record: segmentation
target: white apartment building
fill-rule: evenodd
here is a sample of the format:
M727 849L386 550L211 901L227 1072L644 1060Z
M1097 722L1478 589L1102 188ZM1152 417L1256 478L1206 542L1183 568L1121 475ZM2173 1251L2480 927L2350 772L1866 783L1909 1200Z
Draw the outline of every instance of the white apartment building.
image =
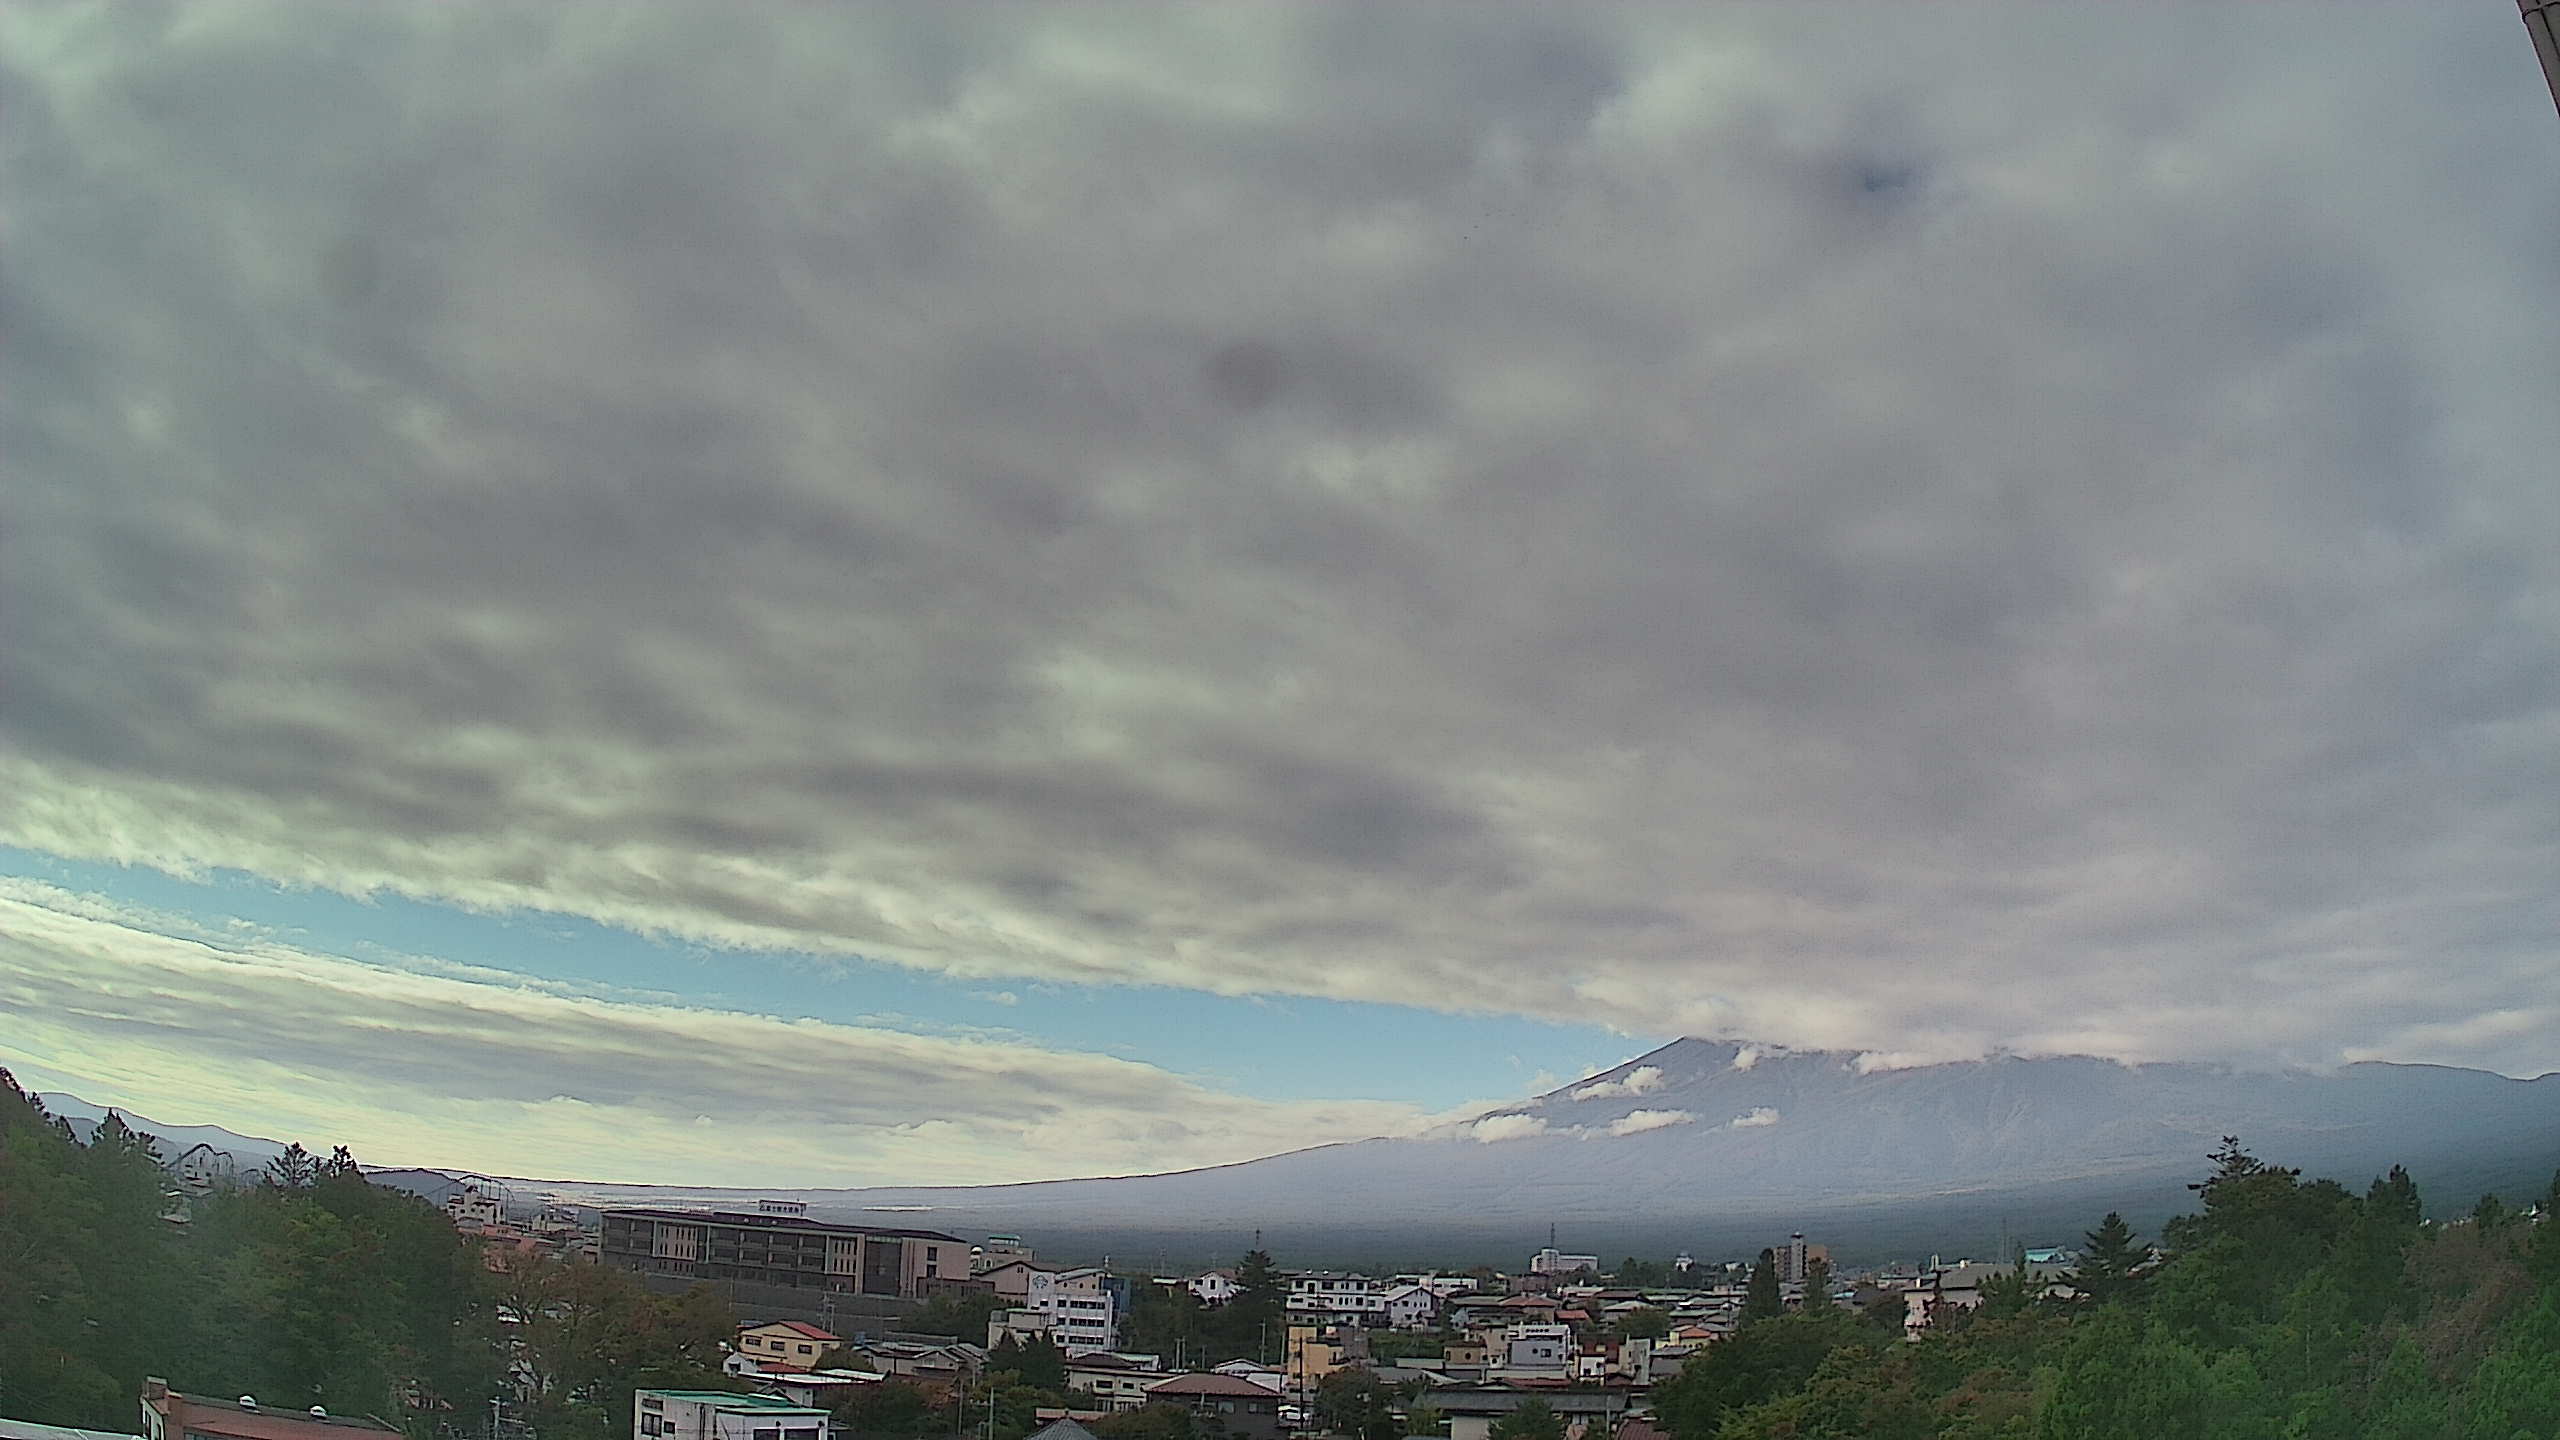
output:
M1529 1269L1532 1274L1569 1274L1584 1270L1600 1271L1600 1259L1597 1255L1581 1254L1566 1254L1550 1246L1538 1251L1531 1259Z
M794 1404L780 1397L708 1391L640 1390L635 1396L634 1440L832 1440L829 1411Z
M1062 1272L1030 1271L1025 1306L1048 1316L1050 1336L1068 1356L1112 1350L1118 1341L1116 1300L1104 1286L1104 1271L1089 1267Z
M1571 1327L1565 1324L1528 1323L1510 1326L1505 1331L1498 1371L1505 1376L1516 1378L1561 1378L1571 1374L1576 1358L1576 1349Z
M477 1186L464 1185L448 1197L444 1207L450 1220L459 1228L489 1228L501 1225L504 1220L503 1204L496 1194L481 1191Z
M1366 1276L1333 1272L1310 1272L1290 1276L1287 1309L1292 1313L1365 1323L1385 1313L1385 1290Z

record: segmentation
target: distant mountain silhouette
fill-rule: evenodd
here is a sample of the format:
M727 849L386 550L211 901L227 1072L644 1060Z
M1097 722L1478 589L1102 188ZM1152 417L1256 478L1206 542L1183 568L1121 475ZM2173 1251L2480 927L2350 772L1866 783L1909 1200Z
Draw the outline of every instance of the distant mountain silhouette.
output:
M2065 1243L2114 1208L2146 1230L2192 1202L2186 1190L2223 1134L2237 1135L2259 1156L2358 1187L2395 1162L2409 1165L2436 1209L2456 1212L2493 1185L2520 1199L2539 1193L2560 1161L2560 1074L2524 1081L2456 1067L2366 1063L2324 1072L2254 1072L2207 1064L2125 1065L2089 1057L2009 1058L1902 1068L1863 1067L1857 1056L1684 1038L1604 1073L1423 1135L1332 1144L1230 1165L1166 1173L990 1186L762 1189L512 1179L512 1194L598 1204L750 1205L756 1196L798 1196L824 1219L1028 1235L1053 1254L1231 1259L1258 1230L1288 1259L1382 1257L1418 1263L1518 1262L1553 1223L1572 1247L1664 1257L1679 1248L1747 1253L1797 1227L1820 1233L1852 1256L1995 1247L2028 1236ZM128 1121L182 1147L203 1136L257 1164L281 1147L208 1127L165 1127L128 1115ZM442 1200L456 1182L451 1172L375 1171L372 1178ZM43 1098L85 1128L102 1112L66 1096Z
M2262 1157L2361 1186L2392 1163L2408 1163L2438 1205L2463 1207L2490 1183L2538 1191L2560 1160L2560 1074L2527 1081L2452 1067L2367 1063L2325 1072L2261 1073L2203 1064L2125 1065L2089 1057L2009 1058L1902 1068L1861 1068L1859 1057L1684 1038L1602 1074L1426 1135L1326 1145L1237 1164L1161 1174L992 1186L766 1191L534 1182L595 1203L735 1203L747 1194L794 1194L833 1219L1080 1237L1087 1246L1204 1254L1255 1228L1298 1245L1421 1257L1522 1245L1554 1222L1586 1245L1648 1245L1647 1255L1798 1223L1871 1237L1871 1245L1930 1245L1949 1228L1987 1244L2011 1223L2065 1240L2115 1207L2148 1226L2180 1207L2221 1136L2234 1133Z
M169 1125L143 1117L128 1109L97 1105L67 1093L49 1092L35 1096L49 1112L69 1123L76 1137L85 1143L111 1107L117 1110L129 1127L157 1138L162 1159L173 1160L199 1143L230 1153L243 1173L252 1172L285 1151L286 1143L264 1138L249 1136L211 1125Z

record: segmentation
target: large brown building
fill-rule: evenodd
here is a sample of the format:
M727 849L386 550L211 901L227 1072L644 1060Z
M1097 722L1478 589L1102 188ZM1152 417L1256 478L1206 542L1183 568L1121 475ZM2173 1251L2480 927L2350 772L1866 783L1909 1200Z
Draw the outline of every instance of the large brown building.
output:
M929 1231L830 1224L795 1215L649 1209L605 1211L600 1255L604 1263L644 1273L863 1295L916 1298L970 1283L969 1245L955 1236Z
M229 1400L187 1395L169 1389L165 1380L154 1377L146 1380L141 1399L141 1440L361 1440L365 1435L398 1434L396 1428L376 1418L332 1415L317 1407L302 1410L266 1407L248 1395Z

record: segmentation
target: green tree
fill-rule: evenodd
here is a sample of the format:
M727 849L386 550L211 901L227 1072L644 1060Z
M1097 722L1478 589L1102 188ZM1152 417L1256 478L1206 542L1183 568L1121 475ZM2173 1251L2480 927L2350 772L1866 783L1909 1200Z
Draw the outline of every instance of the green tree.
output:
M1230 1351L1267 1364L1273 1362L1278 1348L1285 1340L1284 1328L1287 1293L1287 1279L1267 1252L1258 1248L1246 1253L1237 1269L1237 1294L1216 1312L1213 1337L1223 1342Z
M2470 1217L2484 1236L2497 1234L2504 1228L2510 1216L2510 1211L2501 1197L2493 1192L2483 1194L2475 1204Z
M1774 1251L1764 1247L1750 1273L1740 1317L1744 1323L1775 1318L1783 1313L1784 1307Z
M1334 1369L1319 1381L1313 1399L1316 1419L1328 1430L1360 1440L1396 1440L1396 1393L1368 1367L1356 1365Z
M295 1141L265 1167L264 1176L269 1185L291 1192L308 1190L318 1179L320 1162Z
M1629 1310L1620 1315L1613 1325L1620 1339L1663 1339L1670 1333L1670 1320L1668 1312L1650 1305Z
M2463 1440L2509 1440L2513 1437L2560 1437L2560 1294L2544 1291L2540 1302L2481 1363L2471 1376L2457 1410L2464 1422Z
M2524 1248L2524 1261L2529 1277L2542 1286L2560 1285L2560 1171L2556 1171L2550 1184L2539 1204L2535 1227Z
M1543 1399L1531 1397L1495 1420L1489 1428L1489 1440L1564 1440L1565 1428L1562 1421Z
M1026 1343L1008 1334L990 1356L988 1367L991 1371L1010 1371L1026 1386L1043 1391L1062 1392L1067 1388L1066 1355L1062 1348L1046 1336L1035 1337Z
M1983 1278L1979 1287L1982 1315L1996 1318L2018 1315L2040 1298L2044 1282L2037 1277L2027 1262L2023 1244L2015 1244L2004 1268Z
M1782 1315L1742 1327L1733 1336L1693 1354L1674 1377L1654 1388L1656 1414L1679 1440L1708 1440L1735 1413L1800 1388L1835 1350L1845 1347L1874 1349L1894 1342L1850 1313L1835 1309L1825 1313Z
M2421 1197L2415 1181L2404 1167L2394 1164L2386 1176L2375 1178L2366 1195L2367 1213L2413 1228L2420 1224L2423 1214Z
M2071 1278L2072 1287L2095 1303L2102 1304L2127 1298L2132 1291L2135 1270L2144 1257L2136 1245L2133 1231L2119 1212L2109 1211L2097 1229L2084 1234L2084 1250Z
M1090 1423L1088 1427L1101 1440L1194 1440L1198 1433L1197 1417L1189 1407L1168 1402L1155 1402L1134 1410L1108 1415Z
M949 1428L931 1400L922 1389L910 1381L892 1379L879 1384L855 1387L831 1408L841 1433L858 1440L917 1440L926 1435L943 1433Z
M927 1300L905 1323L904 1328L918 1334L948 1336L973 1344L984 1344L989 1319L1003 1301L989 1286L985 1288L946 1291Z

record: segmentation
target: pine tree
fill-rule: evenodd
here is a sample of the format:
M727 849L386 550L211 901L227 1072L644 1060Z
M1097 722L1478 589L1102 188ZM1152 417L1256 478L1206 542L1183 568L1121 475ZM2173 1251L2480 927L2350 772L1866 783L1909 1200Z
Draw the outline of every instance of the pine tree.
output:
M2074 1288L2094 1302L2103 1304L2129 1295L2133 1282L2133 1272L2144 1257L2135 1245L2133 1232L2119 1212L2109 1212L2096 1230L2084 1234L2085 1248L2080 1262L2070 1279Z
M1775 1317L1783 1313L1784 1306L1774 1251L1764 1248L1750 1273L1740 1319L1745 1323Z
M2480 1234L2485 1237L2493 1235L2502 1230L2509 1216L2509 1212L2502 1198L2493 1192L2483 1194L2475 1205L2472 1216Z
M1236 1295L1216 1315L1217 1326L1236 1350L1249 1350L1255 1359L1269 1364L1274 1348L1285 1340L1284 1329L1288 1281L1267 1252L1257 1248L1247 1253L1238 1266Z
M2560 1171L2555 1171L2551 1184L2541 1201L2533 1232L2524 1249L2524 1259L2529 1274L2540 1284L2551 1285L2560 1281Z
M2377 1219L2412 1228L2416 1227L2422 1219L2422 1202L2417 1186L2405 1167L2395 1164L2386 1176L2377 1178L2369 1188L2366 1197L2366 1211Z
M288 1145L285 1151L267 1165L265 1172L268 1183L276 1188L291 1192L307 1191L319 1176L320 1161L296 1142Z

